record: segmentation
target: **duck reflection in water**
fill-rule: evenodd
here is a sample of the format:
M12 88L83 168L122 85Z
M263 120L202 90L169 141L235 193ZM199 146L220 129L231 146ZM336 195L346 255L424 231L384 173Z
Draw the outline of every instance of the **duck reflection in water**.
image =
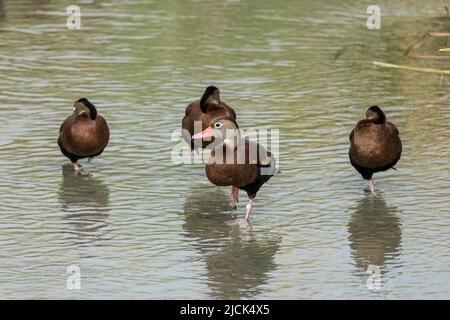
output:
M77 176L74 176L71 164L67 164L62 167L62 181L59 192L59 198L63 211L66 213L65 218L71 227L69 233L74 234L78 243L84 243L93 241L103 237L105 232L104 230L107 225L106 220L109 210L109 188L101 181L93 177L89 174Z
M359 200L355 208L351 208L353 212L348 227L350 246L352 250L352 254L359 272L367 272L369 265L374 265L383 270L386 263L400 254L401 246L401 223L397 207L387 206L381 194L374 196L366 196Z
M253 235L251 230L245 228L241 229L240 224L229 224L230 220L238 218L230 213L234 211L228 200L228 196L219 188L209 188L205 190L198 190L188 197L184 206L184 216L185 222L183 226L187 236L192 239L191 244L202 254L202 258L206 265L208 284L215 298L224 299L232 299L251 298L261 292L260 288L269 278L269 273L277 268L273 258L279 249L281 237L266 233Z

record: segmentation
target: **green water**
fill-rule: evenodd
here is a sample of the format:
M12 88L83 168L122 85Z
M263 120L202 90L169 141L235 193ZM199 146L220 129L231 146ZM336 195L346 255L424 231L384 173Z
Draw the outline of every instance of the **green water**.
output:
M366 25L368 1L141 1L81 1L81 30L66 29L68 1L0 1L0 298L165 298L169 299L242 298L308 299L313 298L450 298L449 212L450 193L449 132L450 116L449 76L374 67L371 61L449 70L449 60L410 59L403 55L410 45L429 31L450 31L450 24L443 9L444 1L380 1L382 25L380 30L368 30ZM280 173L259 191L253 207L252 230L241 224L229 224L245 216L244 192L236 212L229 203L227 188L216 188L207 181L201 164L173 164L171 133L179 130L186 105L200 96L207 85L219 86L223 100L236 109L240 127L248 129L264 128L280 130ZM362 118L368 105L379 104L400 130L404 150L397 169L374 175L378 196L370 197L363 190L366 184L348 162L348 136L355 123ZM62 156L56 143L60 123L71 113L73 102L83 95L93 102L109 124L112 138L104 154L89 164L82 162L86 176L73 178L68 160ZM81 270L81 290L66 289L66 268L77 264ZM380 289L372 290L367 285L369 265L380 267ZM431 39L423 50L433 51L449 45L447 38Z

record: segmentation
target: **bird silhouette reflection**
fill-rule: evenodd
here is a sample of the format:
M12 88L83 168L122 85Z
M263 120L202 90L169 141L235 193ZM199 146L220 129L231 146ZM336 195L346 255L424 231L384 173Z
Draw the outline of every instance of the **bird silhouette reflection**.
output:
M107 220L109 209L109 196L110 192L108 186L101 181L89 175L84 175L74 176L71 164L67 164L62 167L62 180L58 194L65 220L71 227L68 231L71 235L75 237L77 243L84 243L93 241L101 238L104 234L104 230L107 225L106 218Z
M402 238L401 225L398 209L392 206L388 206L380 194L376 196L366 196L361 199L352 210L351 220L348 224L349 239L353 257L357 266L360 271L366 271L369 265L374 265L382 268L391 259L399 255L401 248L401 236Z
M215 298L224 299L236 299L253 297L260 292L260 288L269 278L269 273L276 268L274 257L279 248L281 237L271 234L254 234L247 228L238 224L228 224L232 220L237 219L231 206L228 196L219 188L196 188L192 194L187 198L184 207L184 217L185 221L183 227L188 237L192 238L191 245L202 253L202 258L206 265L206 274L209 286Z

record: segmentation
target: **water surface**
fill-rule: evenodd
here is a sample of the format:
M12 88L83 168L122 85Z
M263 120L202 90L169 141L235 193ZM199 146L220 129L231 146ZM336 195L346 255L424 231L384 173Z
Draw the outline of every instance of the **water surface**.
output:
M449 60L415 60L403 56L410 45L429 31L450 31L442 1L382 1L382 30L367 30L366 25L368 2L268 1L81 1L81 30L66 29L66 1L0 1L0 268L0 298L163 298L174 299L233 298L307 299L314 298L450 298L449 212L450 192L449 142L450 106L449 76L373 67L371 61L448 70ZM212 84L220 87L223 100L236 109L240 127L248 129L264 128L280 130L280 173L261 189L255 202L251 230L242 224L229 224L245 216L245 194L241 192L241 202L236 212L229 203L227 188L216 188L207 181L201 164L182 165L171 162L172 132L178 130L187 104L201 95L205 87ZM374 197L364 193L366 183L348 163L348 136L355 123L362 118L368 105L379 104L400 130L404 148L397 169L374 175L378 194ZM69 162L60 153L56 141L61 121L71 113L73 102L84 95L94 103L111 128L110 144L103 155L91 163L82 162L85 177L73 177ZM66 289L67 266L79 265L82 275L80 291ZM373 290L367 286L369 265L380 267L380 288ZM424 49L433 51L447 44L445 39L431 39Z

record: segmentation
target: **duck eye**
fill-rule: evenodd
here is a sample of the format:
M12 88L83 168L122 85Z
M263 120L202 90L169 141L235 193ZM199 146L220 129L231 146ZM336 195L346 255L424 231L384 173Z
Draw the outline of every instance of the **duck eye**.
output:
M214 125L215 128L219 128L222 127L222 123L218 122L217 121Z

